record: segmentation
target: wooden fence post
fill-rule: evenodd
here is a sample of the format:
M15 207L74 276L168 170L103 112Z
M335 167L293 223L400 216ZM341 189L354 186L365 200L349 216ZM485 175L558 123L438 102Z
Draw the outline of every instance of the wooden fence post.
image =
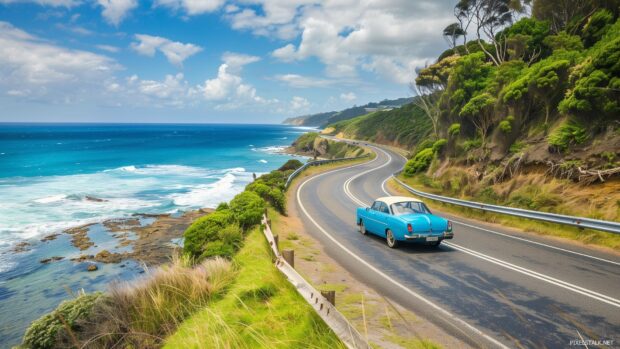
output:
M333 290L329 291L321 291L321 295L326 298L328 302L335 306L335 291Z
M282 255L284 259L290 266L294 268L294 250L283 250L282 253Z

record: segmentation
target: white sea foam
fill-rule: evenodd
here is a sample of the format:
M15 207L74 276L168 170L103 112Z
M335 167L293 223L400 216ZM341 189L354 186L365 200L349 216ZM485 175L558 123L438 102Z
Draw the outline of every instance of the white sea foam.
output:
M34 202L42 204L45 204L57 202L63 200L67 198L67 196L63 194L58 194L60 195L54 195L45 197L38 199L33 200Z
M268 161L264 159L260 159L262 160L258 160L258 162L263 163L268 163Z
M126 217L136 212L151 213L158 213L204 207L214 207L220 202L229 200L253 179L251 174L241 167L218 170L178 165L151 165L147 166L126 166L94 173L59 176L7 178L2 179L2 190L0 190L0 218L0 245L20 240L38 237L79 225L101 221L109 218Z
M257 148L256 151L264 152L274 154L279 154L283 152L287 147L285 146L266 146L268 147Z

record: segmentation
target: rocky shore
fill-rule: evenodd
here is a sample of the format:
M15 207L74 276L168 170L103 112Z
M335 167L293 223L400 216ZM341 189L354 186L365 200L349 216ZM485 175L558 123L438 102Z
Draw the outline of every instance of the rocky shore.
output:
M59 236L68 235L72 246L81 252L76 256L69 258L71 261L79 263L90 262L86 270L91 271L97 270L96 263L120 263L130 259L147 266L159 265L170 260L176 249L180 248L179 243L174 241L181 239L185 230L195 219L212 211L211 209L200 209L186 212L180 215L160 214L136 214L132 217L116 219L111 219L98 223L93 223L67 229L62 232L48 235L41 239L41 244L56 240ZM99 234L106 234L115 241L111 244L108 240L105 247L99 246L93 237L93 230L97 225ZM64 260L68 256L51 256L40 260L40 263L46 264ZM15 247L13 253L26 252L32 244L24 242Z

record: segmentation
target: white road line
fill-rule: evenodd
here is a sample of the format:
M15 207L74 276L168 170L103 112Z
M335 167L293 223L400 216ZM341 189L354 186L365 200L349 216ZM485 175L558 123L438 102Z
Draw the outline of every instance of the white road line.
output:
M455 223L477 229L486 232L505 237L525 242L568 253L612 264L616 265L620 265L620 262L618 262L598 257L575 251L551 245L540 242L527 239L516 236L495 231L484 228L478 226L472 225L459 221L452 220L453 223ZM391 195L386 189L385 185L388 180L394 176L392 174L382 182L381 187L384 192L391 197ZM402 157L406 160L407 159L403 156L399 154Z
M600 301L616 307L620 307L620 300L613 298L579 286L534 271L481 253L450 242L444 242L444 244L454 249L484 260L504 267L517 272L566 289L586 296Z
M308 183L322 176L336 172L340 170L351 168L356 166L349 167L337 170L326 172L310 178L302 183L297 190L297 202L301 210L312 223L329 239L340 248L362 264L382 277L398 287L408 294L423 302L432 308L436 310L453 321L461 325L500 348L508 348L508 347L461 319L427 299L423 296L411 290L388 275L384 273L369 263L342 244L329 233L319 224L314 219L307 211L302 202L300 193L304 186Z
M444 245L448 246L454 249L493 263L523 274L560 287L586 296L588 297L608 304L620 308L620 300L602 294L552 277L511 263L459 245L452 242L443 241ZM386 189L384 185L387 180L392 177L389 177L381 183L382 189L388 196L392 196ZM356 203L360 200L354 196L349 197ZM475 226L470 227L481 229Z

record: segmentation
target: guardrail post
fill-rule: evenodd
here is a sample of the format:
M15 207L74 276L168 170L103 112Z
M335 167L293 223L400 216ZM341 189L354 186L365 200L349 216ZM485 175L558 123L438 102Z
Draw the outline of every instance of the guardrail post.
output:
M329 290L331 291L321 291L321 295L326 298L328 302L335 306L335 291L333 290Z
M294 268L294 250L283 250L282 253L282 255L284 259L290 266Z
M279 235L275 235L274 238L275 246L276 250L279 250Z

